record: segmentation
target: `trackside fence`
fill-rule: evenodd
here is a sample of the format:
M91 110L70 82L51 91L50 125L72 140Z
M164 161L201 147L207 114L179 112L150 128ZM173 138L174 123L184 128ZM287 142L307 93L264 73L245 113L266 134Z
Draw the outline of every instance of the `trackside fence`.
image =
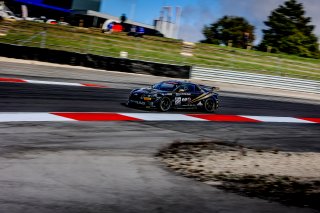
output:
M193 67L191 73L191 79L207 80L212 81L217 81L221 82L239 84L253 86L258 86L279 89L284 89L294 91L306 92L320 94L320 81L316 81L299 79L293 78L274 76L270 75L258 74L247 73L235 71L215 69L211 68Z

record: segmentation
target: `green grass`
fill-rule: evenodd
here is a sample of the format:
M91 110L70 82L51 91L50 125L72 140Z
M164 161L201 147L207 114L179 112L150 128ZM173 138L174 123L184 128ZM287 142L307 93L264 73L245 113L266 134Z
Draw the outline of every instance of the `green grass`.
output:
M320 80L320 60L316 59L304 58L292 55L282 54L274 54L263 52L205 44L197 43L193 51L194 57L189 57L181 56L180 53L182 49L182 41L173 39L149 36L144 36L144 38L137 38L129 36L123 33L102 34L100 29L92 28L82 28L67 26L61 26L21 21L23 22L0 22L0 30L2 25L10 25L11 27L6 36L0 37L0 42L39 47L44 39L40 32L45 31L46 33L45 42L46 48L85 53L96 54L106 56L119 57L121 51L127 51L130 59L135 59L175 64L208 67L235 70L247 72L268 74L310 79Z

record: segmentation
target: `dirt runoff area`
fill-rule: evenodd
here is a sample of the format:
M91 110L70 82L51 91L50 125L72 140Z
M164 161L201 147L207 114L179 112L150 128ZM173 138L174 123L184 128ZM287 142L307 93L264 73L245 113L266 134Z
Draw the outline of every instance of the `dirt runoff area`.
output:
M184 143L178 141L173 143L170 147L164 149L159 152L158 156L167 166L186 177L193 178L197 180L216 187L248 196L255 197L280 202L287 205L291 205L303 207L308 207L320 210L320 153L302 152L288 152L277 150L258 149L246 147L238 145L232 145L223 143L211 142Z

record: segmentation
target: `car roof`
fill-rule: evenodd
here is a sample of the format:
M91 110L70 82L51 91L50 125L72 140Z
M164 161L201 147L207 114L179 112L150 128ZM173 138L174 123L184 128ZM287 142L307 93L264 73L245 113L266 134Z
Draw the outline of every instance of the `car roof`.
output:
M175 84L180 85L185 83L194 84L194 83L186 81L178 80L169 80L161 82L162 83Z

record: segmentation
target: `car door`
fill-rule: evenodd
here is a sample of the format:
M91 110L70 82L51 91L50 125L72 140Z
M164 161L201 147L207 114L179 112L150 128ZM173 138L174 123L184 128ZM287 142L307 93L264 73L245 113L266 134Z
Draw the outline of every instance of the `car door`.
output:
M202 97L204 93L203 91L198 85L194 84L194 91L191 96L192 98L192 103L196 105L199 101L198 100L202 98L200 97Z
M190 106L191 104L191 99L192 91L190 89L189 84L182 84L176 89L175 96L175 106L177 107L181 107Z

